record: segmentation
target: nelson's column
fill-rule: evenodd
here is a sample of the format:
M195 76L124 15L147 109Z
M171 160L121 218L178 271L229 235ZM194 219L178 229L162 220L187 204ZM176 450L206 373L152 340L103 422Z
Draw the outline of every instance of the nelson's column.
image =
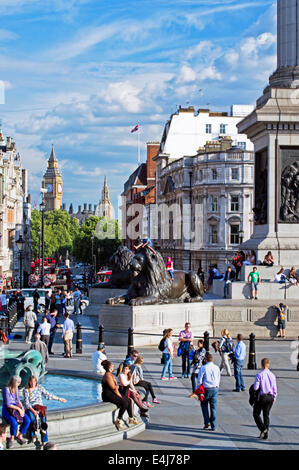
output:
M254 232L250 240L242 244L242 249L252 249L256 250L258 260L263 261L265 254L271 250L275 259L275 265L290 266L299 266L299 0L278 0L277 4L278 16L277 38L278 44L277 51L277 69L274 74L270 76L269 83L262 96L256 103L256 109L248 116L238 124L239 132L247 134L254 144L255 158L255 221Z

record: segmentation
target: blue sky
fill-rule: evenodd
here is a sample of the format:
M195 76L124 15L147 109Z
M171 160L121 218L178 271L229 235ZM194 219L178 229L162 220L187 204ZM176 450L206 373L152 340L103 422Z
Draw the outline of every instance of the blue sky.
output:
M107 175L111 198L115 207L125 181L137 164L137 138L129 131L139 122L141 126L142 159L145 160L146 142L160 139L165 121L179 104L184 105L188 102L196 107L209 107L215 110L228 110L231 104L253 104L260 95L276 65L276 1L268 0L205 0L4 0L0 0L0 80L5 81L5 104L0 104L0 112L4 133L14 137L21 155L24 167L30 169L29 188L36 201L52 141L61 166L64 182L64 203L70 204L97 203L100 197L104 176Z

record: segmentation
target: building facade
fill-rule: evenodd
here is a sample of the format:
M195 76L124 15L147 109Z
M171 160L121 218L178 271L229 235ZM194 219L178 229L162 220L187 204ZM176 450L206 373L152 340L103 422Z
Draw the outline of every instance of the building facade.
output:
M197 154L199 148L203 147L207 141L216 141L223 137L230 137L233 145L244 150L253 151L253 144L245 134L238 134L237 124L241 121L241 119L253 110L253 106L236 105L232 105L230 114L226 112L213 112L208 109L199 109L196 113L193 105L186 108L179 107L178 111L172 115L165 125L159 152L169 156L170 159L176 159L184 157L191 157Z
M193 269L197 271L200 266L206 271L209 265L216 265L223 272L243 238L249 238L253 229L253 196L254 162L253 153L233 146L231 138L225 137L218 141L211 141L206 143L194 157L184 157L179 159L169 160L169 156L160 152L156 158L157 168L156 176L157 184L157 205L158 211L155 215L155 223L151 215L151 224L157 228L151 232L164 257L172 256L176 269Z
M26 284L26 279L30 272L31 250L30 252L31 241L30 228L31 210L30 195L27 194L27 170L22 168L20 156L17 150L16 144L10 136L5 140L1 128L0 131L0 286L10 287L14 282L19 283L22 276L22 285ZM16 243L20 236L20 234L25 242L25 246L23 251L19 252Z
M138 236L148 235L150 228L150 208L156 201L156 166L155 157L157 156L160 146L160 142L147 142L147 161L138 166L136 170L129 177L124 186L124 190L122 194L122 230L123 244L132 249L135 241ZM138 219L136 219L136 212L138 209Z
M63 182L61 174L58 168L58 162L54 150L54 145L52 145L52 148L49 160L48 159L47 169L43 177L42 187L48 191L44 195L44 199L46 206L46 211L56 210L61 209L62 205L63 189Z

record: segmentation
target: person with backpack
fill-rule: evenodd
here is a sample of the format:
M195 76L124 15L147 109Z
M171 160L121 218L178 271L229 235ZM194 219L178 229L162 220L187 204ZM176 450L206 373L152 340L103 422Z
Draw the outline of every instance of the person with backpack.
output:
M198 349L195 350L194 355L193 362L192 360L191 366L193 366L191 377L192 388L193 394L197 388L197 384L198 374L201 367L206 364L206 360L205 358L206 354L206 350L204 347L204 341L202 340L198 340Z
M278 317L278 329L280 333L279 337L285 338L286 337L285 333L286 327L286 318L288 310L288 306L282 303L279 304L274 306L274 307L277 311Z
M234 354L234 376L236 380L236 386L234 390L232 391L237 392L245 391L245 387L244 380L242 374L242 370L244 366L244 362L246 357L246 346L244 342L243 341L243 335L238 333L237 338L237 343Z
M225 366L227 373L227 375L231 377L232 375L230 366L229 362L230 356L234 351L234 344L231 338L227 329L223 329L221 332L222 337L219 342L218 348L219 348L220 355L222 360L220 366L220 372Z
M172 361L174 357L175 351L174 345L171 338L173 333L173 329L168 329L164 330L164 335L159 345L159 350L162 351L163 355L163 364L164 364L161 376L161 380L176 380L176 377L173 376L172 369ZM165 376L168 371L169 377L169 378Z

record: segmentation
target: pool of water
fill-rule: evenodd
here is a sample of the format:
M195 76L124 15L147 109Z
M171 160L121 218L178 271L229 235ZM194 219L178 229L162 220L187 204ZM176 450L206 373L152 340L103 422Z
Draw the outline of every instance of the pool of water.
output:
M40 380L40 384L44 386L46 390L61 398L65 398L68 402L64 403L56 401L43 399L44 406L47 406L48 411L66 409L72 407L80 407L88 405L100 403L102 401L101 397L102 387L100 382L92 380L52 374L48 374L41 379ZM2 397L1 395L0 402L2 408ZM21 397L22 399L22 392Z

